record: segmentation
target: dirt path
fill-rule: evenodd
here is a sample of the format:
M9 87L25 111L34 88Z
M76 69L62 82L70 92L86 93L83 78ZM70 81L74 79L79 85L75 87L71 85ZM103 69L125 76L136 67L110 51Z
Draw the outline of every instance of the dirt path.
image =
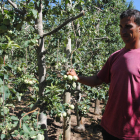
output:
M71 140L103 140L102 137L101 131L100 122L102 116L100 115L94 115L94 108L90 108L89 111L88 115L87 116L84 121L85 126L86 130L85 132L79 133L75 132L74 129L74 128L77 124L76 119L76 115L75 117L74 112L72 112L71 119ZM62 124L62 121L58 122L54 121L54 119L49 118L49 115L48 118L48 130L49 140L62 140L58 138L63 134Z

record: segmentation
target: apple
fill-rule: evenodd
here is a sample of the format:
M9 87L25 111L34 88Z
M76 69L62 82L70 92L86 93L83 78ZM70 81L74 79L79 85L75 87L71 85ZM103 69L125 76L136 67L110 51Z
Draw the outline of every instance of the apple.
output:
M14 33L10 30L8 30L8 33L10 34Z
M64 74L63 79L67 79L67 77L69 76L65 75Z
M70 107L69 105L70 109L74 109L74 105L70 105Z
M59 113L57 115L58 117L62 117L60 116L63 114Z
M83 113L86 114L86 110L84 110Z
M78 77L77 76L73 76L73 81L77 81L78 79Z
M58 63L58 66L61 66L61 63Z
M76 89L76 83L74 81L72 85L74 89L75 87Z
M24 94L21 93L18 95L22 96Z
M63 62L65 63L66 61L64 58Z
M44 135L40 134L37 135L37 140L44 140Z
M34 82L30 80L29 81L28 83L31 85L35 83Z
M63 112L63 117L66 117L67 115L67 113L65 112Z
M86 110L88 108L85 107L82 109Z
M56 65L55 68L58 69L58 65Z
M23 70L19 67L17 67L18 72L19 71L21 71Z
M24 82L25 84L29 84L29 80L27 79L25 79Z
M70 75L68 75L67 79L71 81L72 81L73 77Z

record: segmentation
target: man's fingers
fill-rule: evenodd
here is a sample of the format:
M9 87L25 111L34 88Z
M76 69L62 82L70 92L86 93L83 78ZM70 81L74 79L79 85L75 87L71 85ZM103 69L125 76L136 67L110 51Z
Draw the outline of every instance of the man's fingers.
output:
M73 73L74 69L69 69L67 73L67 75L70 75L71 73L72 71Z
M69 69L68 72L72 72L72 69Z

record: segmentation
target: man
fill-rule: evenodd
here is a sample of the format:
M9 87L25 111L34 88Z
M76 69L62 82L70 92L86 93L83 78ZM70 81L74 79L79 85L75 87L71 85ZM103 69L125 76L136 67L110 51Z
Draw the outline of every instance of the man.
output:
M132 10L127 10L123 12L120 16L120 34L125 44L125 47L113 53L109 58L101 70L98 74L90 77L83 77L77 75L74 69L71 69L66 73L73 76L76 75L78 78L78 82L85 84L92 87L98 85L102 84L103 82L110 83L109 98L102 118L101 125L103 129L102 132L104 140L140 140L140 12L134 9L130 9Z

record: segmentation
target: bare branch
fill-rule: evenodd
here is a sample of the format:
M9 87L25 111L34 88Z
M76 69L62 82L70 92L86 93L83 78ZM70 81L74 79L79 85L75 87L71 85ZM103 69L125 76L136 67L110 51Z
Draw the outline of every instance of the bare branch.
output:
M26 28L25 26L25 30L29 29L27 28L31 26L29 24Z
M103 37L99 38L95 38L92 40L98 40L109 39L108 37Z
M93 7L100 11L104 11L103 10L99 8L94 5L92 5Z
M77 48L77 43L78 45L76 35L74 27L73 20L72 23L73 30L75 37L76 46Z
M17 8L17 5L10 0L6 0L15 8Z
M10 130L9 130L7 134L10 133L14 132L12 131L19 129L17 128L21 128L21 121L23 118L25 116L36 111L37 110L39 110L38 113L39 113L40 109L37 107L37 108L27 113L20 119L19 120L18 124ZM37 116L37 123L38 121L38 115Z
M13 6L11 7L15 8L15 11L18 12L23 15L24 13L25 15L25 11L19 10L16 4L11 1L12 0L6 0Z
M56 28L52 31L43 35L43 37L50 35L57 32L59 30L63 27L70 22L75 20L79 18L84 15L85 15L85 12L83 10L80 14L67 20Z

